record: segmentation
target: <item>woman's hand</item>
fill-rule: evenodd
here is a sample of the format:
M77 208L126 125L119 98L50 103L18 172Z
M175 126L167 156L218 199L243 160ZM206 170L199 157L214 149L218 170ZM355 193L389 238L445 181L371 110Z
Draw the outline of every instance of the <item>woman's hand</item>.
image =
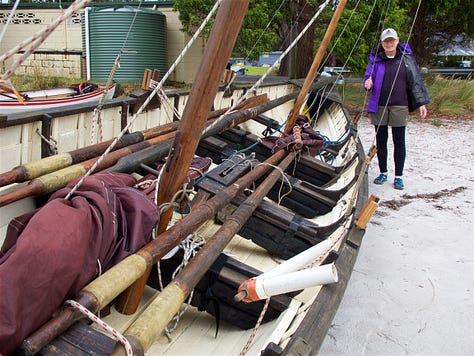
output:
M373 84L372 78L370 77L365 81L364 86L366 90L370 90L372 88Z
M428 114L427 109L425 105L423 105L419 107L419 112L421 120L422 119L426 118L427 114Z

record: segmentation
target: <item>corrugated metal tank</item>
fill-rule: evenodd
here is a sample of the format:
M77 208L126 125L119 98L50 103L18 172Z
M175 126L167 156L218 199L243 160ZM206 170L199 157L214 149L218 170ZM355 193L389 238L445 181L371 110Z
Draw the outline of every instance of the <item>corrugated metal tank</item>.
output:
M160 70L160 80L167 70L166 23L166 16L161 12L148 9L141 9L130 7L119 7L117 8L89 8L84 12L83 25L83 42L86 56L87 78L96 81L106 81L118 54L120 54L120 65L114 77L115 81L121 83L136 83L141 82L145 68Z

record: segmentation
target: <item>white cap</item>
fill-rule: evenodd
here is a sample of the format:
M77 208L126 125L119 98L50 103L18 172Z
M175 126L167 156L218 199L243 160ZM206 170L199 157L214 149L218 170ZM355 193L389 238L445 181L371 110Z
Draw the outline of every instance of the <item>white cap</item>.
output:
M398 35L396 31L392 28L386 28L381 34L380 39L382 42L389 38L398 39Z

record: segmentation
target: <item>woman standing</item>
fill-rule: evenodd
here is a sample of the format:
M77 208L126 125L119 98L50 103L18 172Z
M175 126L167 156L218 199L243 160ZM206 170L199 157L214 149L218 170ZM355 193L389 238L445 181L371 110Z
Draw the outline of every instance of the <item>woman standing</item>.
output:
M430 102L429 96L419 70L418 65L408 44L400 43L397 32L392 27L383 31L380 38L382 46L378 46L369 54L369 61L364 78L364 89L371 91L367 111L376 130L377 157L380 171L380 175L374 180L374 184L382 184L388 179L387 158L388 126L391 126L394 154L395 169L394 188L404 190L404 185L402 177L406 154L405 141L405 136L408 114L418 109L422 120L427 116L426 104Z

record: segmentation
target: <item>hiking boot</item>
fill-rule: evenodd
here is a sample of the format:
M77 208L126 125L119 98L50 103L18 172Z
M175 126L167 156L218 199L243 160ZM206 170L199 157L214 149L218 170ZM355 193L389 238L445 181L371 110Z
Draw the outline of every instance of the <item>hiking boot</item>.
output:
M394 181L394 188L400 190L404 190L405 187L403 182L402 178L395 178Z
M376 184L380 185L387 181L387 174L382 173L377 177L375 178L374 183L375 184Z

